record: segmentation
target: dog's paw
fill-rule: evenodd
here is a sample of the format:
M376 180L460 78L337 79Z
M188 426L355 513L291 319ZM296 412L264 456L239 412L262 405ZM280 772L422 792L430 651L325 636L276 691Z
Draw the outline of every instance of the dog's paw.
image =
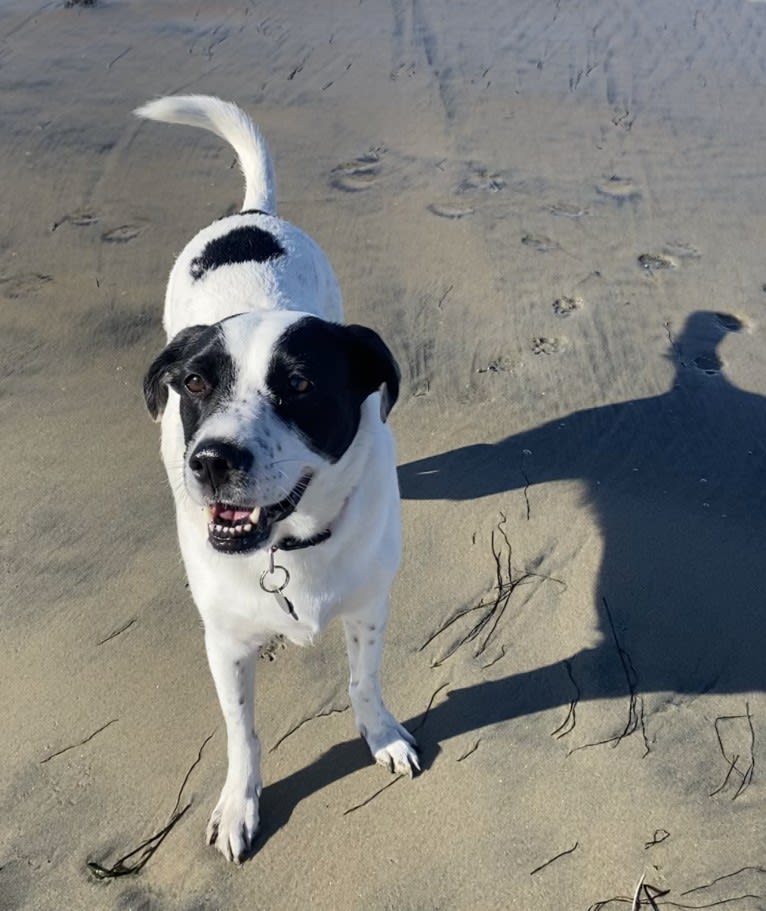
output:
M259 800L260 788L252 788L243 793L241 789L227 786L223 790L219 800L210 818L207 829L207 843L214 846L230 861L241 863L252 854L259 821Z
M404 774L412 777L420 771L420 765L415 738L402 726L392 719L391 723L376 735L363 734L377 763L387 768L392 772L398 774Z

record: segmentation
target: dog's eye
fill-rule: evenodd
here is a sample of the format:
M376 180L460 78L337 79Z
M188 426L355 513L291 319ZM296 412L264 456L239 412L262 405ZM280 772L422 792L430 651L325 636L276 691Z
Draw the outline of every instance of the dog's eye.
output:
M308 392L313 388L313 383L300 374L296 373L289 376L289 384L292 391L298 394L304 394Z
M191 374L184 379L183 385L190 394L196 397L200 397L204 395L209 391L210 387L206 380L196 374Z

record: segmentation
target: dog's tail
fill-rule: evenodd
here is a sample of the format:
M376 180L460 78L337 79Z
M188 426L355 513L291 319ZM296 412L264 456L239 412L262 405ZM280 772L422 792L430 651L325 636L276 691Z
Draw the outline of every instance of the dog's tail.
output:
M276 214L276 190L273 166L269 150L261 131L239 107L212 96L189 95L185 96L166 96L149 102L133 111L137 116L158 121L181 124L203 128L213 132L228 142L235 149L245 180L245 195L242 210L255 209L268 214Z

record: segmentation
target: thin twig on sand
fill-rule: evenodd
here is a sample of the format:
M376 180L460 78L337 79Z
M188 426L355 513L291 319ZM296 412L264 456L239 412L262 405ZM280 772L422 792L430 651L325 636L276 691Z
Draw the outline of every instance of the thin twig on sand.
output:
M515 575L512 565L512 546L505 530L506 516L501 513L501 519L491 534L491 549L495 567L495 584L492 597L472 606L460 608L431 634L420 647L419 652L423 650L460 620L470 614L479 612L479 616L465 633L458 638L447 650L443 656L432 663L434 667L439 666L452 656L464 645L479 640L473 657L478 657L484 654L494 637L512 596L517 587L538 579L554 581L565 586L564 581L530 571Z
M201 760L204 748L213 736L215 731L204 740L199 749L197 757L191 765L185 775L177 795L176 801L168 822L164 827L129 852L122 856L108 868L94 861L87 861L87 866L93 875L99 879L108 879L138 873L147 863L160 846L169 833L191 807L191 799L184 807L180 808L183 792L192 772ZM133 857L137 857L136 861L128 863Z

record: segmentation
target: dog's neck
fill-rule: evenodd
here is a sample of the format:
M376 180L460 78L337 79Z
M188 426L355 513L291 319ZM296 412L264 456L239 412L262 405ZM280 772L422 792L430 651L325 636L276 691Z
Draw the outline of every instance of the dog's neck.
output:
M333 529L329 528L307 539L299 539L291 536L287 536L276 542L271 548L275 550L284 550L288 551L297 550L308 548L322 543L330 537Z
M344 501L338 514L333 521L331 521L326 529L306 538L301 538L288 535L281 537L277 536L275 543L271 546L273 550L283 550L288 551L304 549L315 546L322 543L331 537L334 529L341 520L354 491L352 490Z

